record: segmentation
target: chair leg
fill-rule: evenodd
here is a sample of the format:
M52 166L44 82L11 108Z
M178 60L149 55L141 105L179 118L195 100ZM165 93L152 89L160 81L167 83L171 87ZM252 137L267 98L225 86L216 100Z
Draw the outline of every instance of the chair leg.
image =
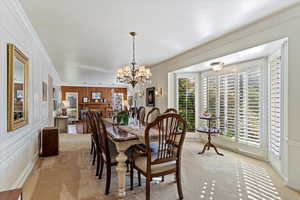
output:
M181 174L180 167L178 170L177 168L176 179L178 192L179 198L181 200L183 199L182 185L181 182Z
M161 182L164 182L164 176L162 176Z
M141 174L138 170L138 186L141 186Z
M99 173L100 159L100 154L99 156L97 152L97 159L96 163L97 161L96 166L96 175L97 177Z
M134 176L133 163L131 163L130 166L130 190L133 190L133 180Z
M105 195L108 195L110 191L110 187L111 177L111 165L110 167L109 163L106 164L107 168L106 177L106 182Z
M100 168L99 179L103 178L102 177L104 164L104 161L102 156L100 156Z
M150 200L150 188L151 178L149 177L147 177L146 184L146 200Z
M93 155L93 159L92 164L93 166L95 163L96 157L96 153L97 155L96 148Z
M90 153L92 156L94 149L94 144L92 140L91 145L91 149Z

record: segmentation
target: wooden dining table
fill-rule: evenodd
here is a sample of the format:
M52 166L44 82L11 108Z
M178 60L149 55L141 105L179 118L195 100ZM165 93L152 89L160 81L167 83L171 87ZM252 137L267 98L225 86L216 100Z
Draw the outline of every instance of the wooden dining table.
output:
M118 155L116 159L118 162L116 169L118 177L118 199L123 200L125 199L126 195L126 175L127 167L126 163L127 157L125 153L132 145L143 143L144 134L145 130L145 126L137 127L125 126L121 125L117 126L113 125L113 120L110 118L104 118L104 121L108 135L109 139L116 145L118 153Z

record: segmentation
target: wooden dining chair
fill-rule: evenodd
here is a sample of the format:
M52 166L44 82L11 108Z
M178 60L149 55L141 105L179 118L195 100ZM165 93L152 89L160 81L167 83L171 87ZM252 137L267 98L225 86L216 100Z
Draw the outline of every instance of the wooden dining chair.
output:
M159 108L155 107L151 109L147 114L145 124L148 124L154 121L155 121L155 120L159 115L160 117L160 112Z
M152 178L157 177L163 176L171 174L176 174L176 179L179 199L183 199L182 187L181 182L181 159L182 149L186 133L186 128L187 126L186 121L181 118L179 114L169 113L160 116L153 122L147 125L145 132L145 138L146 152L141 152L139 157L133 158L133 162L130 169L131 187L133 187L133 169L135 169L146 177L146 200L150 200L150 185ZM150 145L154 141L158 142L158 147L157 152L153 152Z
M110 191L111 177L111 171L112 167L117 165L117 161L116 156L117 158L118 153L117 149L115 145L112 141L108 139L108 136L105 124L102 119L102 117L100 114L96 114L94 120L95 121L97 130L100 147L102 153L101 156L101 162L99 176L100 180L102 177L103 170L104 166L105 163L106 167L106 180L105 195L108 195ZM129 158L131 153L128 150L126 153ZM125 162L129 164L129 160Z
M141 124L144 124L145 122L145 113L146 115L145 111L145 107L143 106L139 107L139 108L137 112L137 118Z
M174 108L170 108L166 109L166 111L164 113L164 114L169 113L173 113L177 114L178 113L176 109Z
M93 158L92 165L94 165L96 160L96 176L100 175L99 174L99 171L101 163L101 157L102 153L101 150L98 136L97 131L97 129L95 121L95 117L97 113L95 112L89 111L87 114L88 119L90 127L91 127L91 132L92 130L91 137L91 146L92 150L91 151L93 155ZM101 115L100 113L97 114Z

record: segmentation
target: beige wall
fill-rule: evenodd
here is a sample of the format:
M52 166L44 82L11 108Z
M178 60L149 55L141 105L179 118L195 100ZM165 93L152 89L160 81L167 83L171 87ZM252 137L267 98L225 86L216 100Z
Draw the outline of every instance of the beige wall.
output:
M299 90L300 58L300 6L299 4L258 22L245 27L223 37L193 49L176 57L156 65L152 67L153 79L153 86L164 88L164 96L157 99L157 106L162 109L168 108L168 98L174 98L174 95L168 97L168 73L178 69L203 62L215 58L221 57L245 49L253 47L272 41L288 37L289 41L288 52L288 82L287 103L288 107L287 112L288 118L286 119L288 124L285 137L287 155L282 158L285 164L283 176L290 186L300 191L300 172L299 168L300 158L300 140L299 127L300 119L299 115L300 111L300 94ZM139 105L144 104L144 97L138 101Z

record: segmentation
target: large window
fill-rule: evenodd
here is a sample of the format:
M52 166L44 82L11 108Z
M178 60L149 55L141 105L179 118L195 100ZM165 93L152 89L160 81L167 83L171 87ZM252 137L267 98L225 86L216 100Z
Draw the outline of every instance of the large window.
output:
M192 131L195 130L195 82L193 78L185 77L178 77L177 80L177 87L178 95L177 93L178 98L177 99L177 105L179 113L187 122L188 126L188 130Z
M261 77L262 71L262 61L260 60L229 67L220 73L213 72L203 73L201 82L202 98L201 103L202 107L202 111L206 111L219 118L218 122L214 125L218 128L221 129L225 136L236 140L240 143L258 146L261 144L261 115L262 103L261 99L262 83Z

